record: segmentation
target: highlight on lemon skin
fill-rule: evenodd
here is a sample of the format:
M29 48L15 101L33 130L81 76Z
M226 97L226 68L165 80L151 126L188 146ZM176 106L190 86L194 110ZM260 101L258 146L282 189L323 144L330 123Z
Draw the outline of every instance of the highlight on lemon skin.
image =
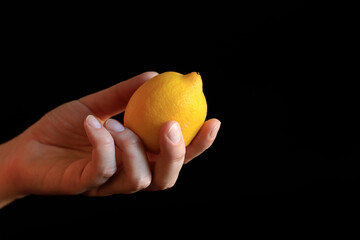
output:
M136 133L141 139L148 150L155 153L159 152L160 148L159 143L159 138L160 130L164 123L172 120L178 122L181 128L186 146L189 145L205 121L207 112L207 105L203 90L203 83L199 73L193 72L185 75L175 72L164 72L154 77L146 82L137 89L130 99L126 108L124 116L124 125Z

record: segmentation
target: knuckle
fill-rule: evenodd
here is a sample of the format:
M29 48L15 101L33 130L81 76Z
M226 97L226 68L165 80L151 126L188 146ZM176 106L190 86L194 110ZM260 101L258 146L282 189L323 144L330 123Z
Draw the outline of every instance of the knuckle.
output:
M95 189L91 189L83 193L83 195L91 197L95 196L99 196L98 192L98 188L93 188Z
M166 190L171 188L175 185L175 181L174 183L167 184L160 186L159 190Z
M128 180L128 184L129 192L136 192L142 190L146 188L150 185L151 181L151 177L149 176L135 176Z
M168 182L156 183L152 186L151 190L154 191L159 191L166 190L171 188L175 185L176 181L175 179L174 181Z
M184 161L185 155L185 153L183 152L175 152L177 153L173 153L171 157L171 160L174 162L180 162Z
M102 147L111 146L113 146L114 142L113 138L109 135L106 135L100 139L99 142Z
M117 169L116 167L110 167L112 168L107 168L103 169L100 173L100 177L105 178L109 178L111 177L116 173Z
M167 190L173 187L175 185L173 184L167 184L169 185L164 185L158 186L157 190L162 191Z
M124 148L129 147L135 147L140 145L141 144L141 140L133 133L129 131L126 131L121 137L121 144Z
M96 191L92 190L91 190L84 192L83 195L91 197L94 196L96 196Z
M140 139L138 137L132 136L134 137L130 137L126 139L125 138L124 144L129 147L132 146L138 146L140 143Z
M198 152L203 152L209 148L211 146L212 142L213 141L202 141L204 142L199 142L198 145L198 150L197 148Z

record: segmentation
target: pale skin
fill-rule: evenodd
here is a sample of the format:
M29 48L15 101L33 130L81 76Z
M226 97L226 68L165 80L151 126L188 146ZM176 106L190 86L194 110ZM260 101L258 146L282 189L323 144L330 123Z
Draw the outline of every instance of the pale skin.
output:
M146 151L141 141L136 134L111 117L123 112L132 94L141 84L159 73L153 72L145 72L126 81L121 82L109 88L64 104L51 111L17 137L0 145L0 209L15 200L31 194L42 195L68 195L85 194L91 196L106 196L114 194L128 194L143 190L150 191L163 190L171 187L175 184L183 164L187 163L211 146L215 139L220 126L220 121L216 119L207 120L189 146L185 147L183 138L178 123L174 121L170 121L164 124L160 132L160 153L156 154Z

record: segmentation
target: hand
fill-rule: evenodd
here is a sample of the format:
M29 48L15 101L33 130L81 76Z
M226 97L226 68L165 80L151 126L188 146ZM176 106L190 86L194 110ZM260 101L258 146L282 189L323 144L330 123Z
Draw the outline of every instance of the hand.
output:
M93 196L101 196L122 193L131 193L141 190L160 190L172 187L175 183L182 165L188 162L212 145L220 126L220 122L215 119L206 121L191 144L186 149L178 123L173 121L168 122L162 127L160 141L161 149L159 154L147 153L141 141L130 129L125 128L117 121L110 118L124 111L127 103L134 91L143 83L158 74L154 72L146 72L135 77L106 89L60 106L48 113L19 136L0 146L0 205L19 197L30 194L85 194Z

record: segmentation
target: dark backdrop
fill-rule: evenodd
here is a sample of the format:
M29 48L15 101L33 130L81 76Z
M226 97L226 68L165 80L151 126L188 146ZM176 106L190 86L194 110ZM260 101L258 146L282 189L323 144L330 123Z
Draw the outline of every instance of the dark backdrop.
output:
M172 189L160 192L141 192L131 195L119 195L103 198L91 198L83 196L31 196L17 201L0 211L0 219L37 228L65 226L94 226L109 219L115 219L115 226L125 221L131 224L150 223L161 211L170 222L186 215L186 221L237 224L227 216L240 218L246 213L255 217L269 211L269 217L277 216L280 212L295 216L302 214L310 220L313 213L331 215L335 212L354 210L358 201L359 178L358 101L356 84L350 72L354 65L342 54L350 50L351 34L325 7L305 6L302 0L288 3L241 5L182 5L154 10L144 7L131 9L107 7L99 9L75 8L58 12L55 7L44 11L29 11L25 8L18 8L6 21L3 37L3 68L1 80L1 122L2 126L1 143L16 136L48 111L63 103L102 89L145 71L177 71L183 73L197 71L201 73L208 104L208 118L220 118L222 125L216 141L210 149L182 169L178 182ZM345 41L338 42L339 33ZM32 221L35 215L41 220Z

